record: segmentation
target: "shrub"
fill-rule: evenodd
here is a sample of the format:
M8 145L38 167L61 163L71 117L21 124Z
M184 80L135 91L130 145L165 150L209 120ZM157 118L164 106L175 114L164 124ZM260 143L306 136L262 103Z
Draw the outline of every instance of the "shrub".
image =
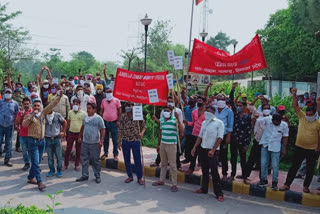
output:
M29 207L26 207L20 204L15 208L10 207L8 208L1 208L0 210L0 214L49 214L44 210L40 209L33 205Z

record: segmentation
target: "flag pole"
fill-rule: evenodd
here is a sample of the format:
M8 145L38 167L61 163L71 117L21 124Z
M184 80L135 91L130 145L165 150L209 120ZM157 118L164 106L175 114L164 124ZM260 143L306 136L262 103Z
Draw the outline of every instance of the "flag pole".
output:
M190 32L189 37L189 47L188 51L187 64L187 70L186 83L186 87L188 86L189 78L188 79L189 75L189 68L190 58L191 52L190 54L191 48L192 33L193 23L193 16L194 10L195 0L192 0L192 4L191 17Z

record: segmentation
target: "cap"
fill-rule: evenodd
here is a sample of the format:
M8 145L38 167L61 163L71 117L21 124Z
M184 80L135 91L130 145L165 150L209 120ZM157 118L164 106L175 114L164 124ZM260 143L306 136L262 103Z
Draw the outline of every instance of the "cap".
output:
M262 94L258 92L257 93L256 92L254 96L257 97Z
M242 94L241 97L243 98L248 96L246 94Z
M263 97L269 101L270 99L271 98L267 95L263 95L265 96Z
M278 108L278 111L286 110L286 107L283 105L279 105L281 106L278 106L277 110Z
M74 80L78 80L79 79L77 75L76 77L75 75Z
M108 89L107 87L105 91L108 92L112 92L112 89L108 87Z
M85 85L90 86L90 84L87 80L85 83L84 81L84 87Z
M43 83L43 84L48 83L50 82L48 80L44 80Z
M12 90L10 88L6 88L4 91L4 93L8 93L6 92L12 93Z

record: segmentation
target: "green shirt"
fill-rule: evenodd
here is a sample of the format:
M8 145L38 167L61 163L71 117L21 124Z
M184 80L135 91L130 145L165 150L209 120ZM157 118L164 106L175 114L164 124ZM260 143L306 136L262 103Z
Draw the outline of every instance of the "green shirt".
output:
M168 120L166 122L164 118L161 118L160 121L160 129L162 130L161 139L161 143L168 144L177 144L177 135L176 118L174 117L172 117Z

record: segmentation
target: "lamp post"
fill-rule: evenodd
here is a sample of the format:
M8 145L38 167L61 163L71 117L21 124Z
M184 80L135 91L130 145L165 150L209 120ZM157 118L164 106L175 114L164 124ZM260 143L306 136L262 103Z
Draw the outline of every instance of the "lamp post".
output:
M202 42L205 42L205 39L208 34L207 31L206 33L204 29L203 32L200 33L201 39L202 37Z
M238 41L234 39L230 42L232 43L234 48L234 51L233 56L235 54L236 46L238 43ZM234 80L234 73L232 77L232 83Z
M148 18L148 17L147 13L144 18L140 20L141 22L145 27L145 52L144 67L144 72L146 72L146 66L147 50L147 38L148 26L151 24L152 20L153 19Z

